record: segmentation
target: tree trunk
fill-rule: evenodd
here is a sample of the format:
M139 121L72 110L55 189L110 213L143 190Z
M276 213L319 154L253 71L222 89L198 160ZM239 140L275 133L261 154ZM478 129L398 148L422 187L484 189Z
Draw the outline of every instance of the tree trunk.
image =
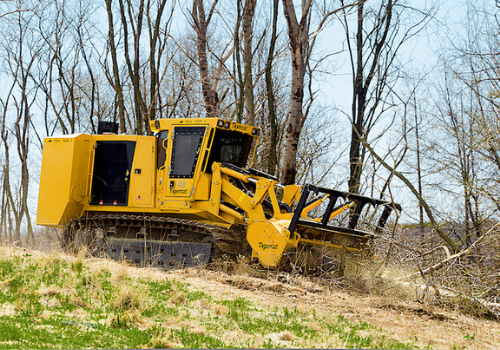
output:
M212 88L207 55L207 29L214 9L218 0L214 0L211 11L207 19L205 15L203 0L193 0L193 6L191 15L193 20L193 26L197 35L197 47L199 63L200 76L206 111L208 116L217 116L218 112L218 97L216 93Z
M159 66L160 62L156 62L155 58L160 29L161 20L162 16L167 0L161 0L156 17L153 29L149 24L150 54L150 100L151 106L150 108L149 119L152 120L156 119L157 89L160 87L157 87L158 81L158 74L157 63ZM148 1L148 24L151 20L149 15L150 5ZM151 129L147 128L148 132Z
M415 128L416 146L417 168L417 189L420 197L423 197L422 179L421 164L420 139L420 132L419 134L420 124L418 118L418 111L417 107L416 92L413 96L414 100L414 106ZM425 240L424 214L422 203L419 202L418 206L419 208L419 227L421 239L421 244L423 244Z
M364 113L366 101L366 92L364 88L363 68L363 30L364 4L362 1L358 6L357 15L356 53L356 73L353 86L353 95L352 112L353 120L351 136L351 142L349 155L350 161L350 176L348 185L350 193L359 193L359 188L361 176L363 168L363 161L360 156L361 146L360 135L364 135L363 129L364 119Z
M124 33L123 35L124 45L124 55L129 74L132 84L134 97L135 133L139 135L143 135L143 123L147 122L145 118L145 104L142 95L140 84L140 73L139 69L140 57L140 39L142 31L142 24L144 13L144 0L140 0L139 7L136 20L133 12L131 0L126 0L127 9L125 7L123 0L119 0L121 20ZM130 25L132 32L132 37L134 42L133 51L133 63L130 57L129 48L129 33L128 26ZM128 19L125 11L127 10L128 15Z
M349 22L344 17L344 26L346 30L347 43L351 59L351 65L353 72L353 79L352 122L351 141L349 154L350 168L350 175L348 184L350 193L359 193L366 152L366 148L361 141L361 137L366 141L376 118L375 112L382 100L382 93L388 84L387 79L388 71L394 60L399 45L395 45L391 40L395 40L395 32L398 27L392 25L393 5L393 0L382 1L378 10L371 8L365 12L365 1L358 1L357 6L357 25L354 48L351 47L351 39L349 29ZM369 15L376 15L373 19L373 28L366 28L364 19ZM375 93L371 96L368 92L375 88ZM387 50L389 46L394 46L394 51ZM404 35L402 40L407 40ZM374 82L375 87L371 87Z
M275 47L277 36L277 28L278 8L279 0L273 0L273 9L272 30L269 51L266 64L265 71L266 88L268 104L268 115L270 126L270 138L268 163L267 168L267 172L272 175L275 175L277 159L277 138L276 111L274 91L274 87L272 79L272 69Z
M296 171L296 158L301 129L302 121L303 91L303 84L304 80L303 71L303 62L301 62L300 57L293 55L292 58L292 63L294 67L298 67L302 66L302 68L294 69L292 73L291 96L289 113L285 128L285 140L284 161L283 184L286 185L295 183Z
M244 79L242 71L241 56L240 43L240 37L239 32L242 20L241 8L241 4L242 0L237 0L237 18L234 33L235 59L235 77L238 77L235 80L236 84L235 88L236 106L236 123L242 123L244 119L244 109L245 101L244 97L245 93L245 86Z
M113 73L113 81L112 85L116 93L117 99L116 99L118 110L120 129L121 134L126 132L125 107L124 102L122 86L120 81L120 77L118 65L115 40L114 27L112 8L112 0L106 0L106 7L108 18L108 40L112 59Z
M294 184L296 176L296 161L297 151L303 119L302 109L303 107L305 66L305 62L307 50L309 22L309 12L312 1L302 1L302 16L299 24L295 12L294 5L292 0L283 0L284 15L287 22L288 28L289 41L291 50L292 68L292 76L290 102L289 112L285 127L284 164L282 180L284 185Z
M252 64L253 57L252 48L252 40L253 36L252 27L252 23L255 11L256 4L256 0L246 0L244 8L242 21L243 25L243 36L244 52L243 56L244 62L244 91L245 99L246 123L250 125L255 125L255 116L254 93L253 83Z

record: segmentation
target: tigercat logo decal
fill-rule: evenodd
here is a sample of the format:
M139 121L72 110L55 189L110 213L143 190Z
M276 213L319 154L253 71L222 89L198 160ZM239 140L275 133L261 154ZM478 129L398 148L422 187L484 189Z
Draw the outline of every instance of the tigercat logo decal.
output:
M247 130L247 126L242 125L234 124L234 128L235 130L239 130L246 131Z
M173 189L175 190L171 190L171 194L175 195L182 194L187 194L187 189L181 189L183 190L177 189Z
M259 248L263 250L270 249L274 250L278 249L278 244L268 244L261 242L259 242Z

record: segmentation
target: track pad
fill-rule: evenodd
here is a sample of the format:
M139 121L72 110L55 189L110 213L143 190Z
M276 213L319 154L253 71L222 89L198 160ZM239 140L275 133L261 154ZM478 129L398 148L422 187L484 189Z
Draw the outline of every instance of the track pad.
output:
M139 267L154 267L164 269L171 269L203 266L207 264L210 258L211 250L211 243L168 242L138 239L114 238L108 238L104 250L108 257L118 261L127 261Z

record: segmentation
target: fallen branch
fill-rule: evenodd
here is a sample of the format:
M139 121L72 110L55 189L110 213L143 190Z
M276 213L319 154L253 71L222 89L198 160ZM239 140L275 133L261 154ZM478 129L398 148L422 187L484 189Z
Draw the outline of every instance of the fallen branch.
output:
M500 321L500 312L498 312L494 309L496 309L500 310L500 304L498 303L494 303L481 300L483 299L474 298L474 300L480 304L482 306L498 321Z
M464 295L461 293L451 288L447 287L442 287L451 292L457 297L458 295L461 298L474 302L478 304L482 307L494 318L498 321L500 321L500 303L496 303L490 302L472 295Z
M414 257L405 261L410 261L418 259L431 254L441 249L445 251L447 258L450 258L451 256L449 249L445 246L439 246L429 251L421 253L418 251L416 252L420 255L418 257Z
M493 232L495 232L498 227L500 227L500 223L497 223L478 239L466 249L460 252L450 256L438 263L425 269L411 274L403 277L398 278L395 280L400 280L413 278L421 276L421 275L436 271L438 270L451 261L466 255L470 254L472 250L488 236Z
M392 167L388 164L375 152L373 148L359 132L356 128L353 128L362 143L377 160L377 161L395 176L399 178L410 190L416 197L424 209L430 221L438 234L454 251L458 250L457 244L451 238L447 236L445 232L441 229L436 221L429 205L415 188L409 179L404 176L402 172L396 171L394 167Z

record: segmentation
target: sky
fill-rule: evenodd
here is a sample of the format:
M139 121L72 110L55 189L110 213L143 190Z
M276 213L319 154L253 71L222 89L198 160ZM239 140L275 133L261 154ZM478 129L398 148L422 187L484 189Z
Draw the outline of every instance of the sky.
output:
M418 35L409 40L400 50L400 63L408 71L414 70L424 72L440 64L440 55L450 38L460 34L460 22L466 12L464 1L456 1L444 0L440 1L419 0L411 1L412 7L425 8L434 3L438 5L438 9L428 26ZM348 55L344 52L333 57L326 69L330 74L322 74L315 83L318 94L317 104L327 106L333 106L341 111L347 112L351 109L352 89L352 75L349 64ZM319 34L316 48L316 52L337 52L341 51L345 43L343 28L338 21L332 21L330 25ZM182 11L177 11L173 28L179 32L191 30ZM348 120L344 119L338 126L342 129L338 131L339 137L346 137L347 133L343 128L349 128ZM31 200L32 212L36 212L37 188L33 188L31 192ZM39 171L31 171L32 183L36 187L38 182L37 176ZM402 196L407 205L414 206L414 202L402 191ZM385 140L379 143L383 146L392 140ZM33 161L39 162L40 158L38 154Z

